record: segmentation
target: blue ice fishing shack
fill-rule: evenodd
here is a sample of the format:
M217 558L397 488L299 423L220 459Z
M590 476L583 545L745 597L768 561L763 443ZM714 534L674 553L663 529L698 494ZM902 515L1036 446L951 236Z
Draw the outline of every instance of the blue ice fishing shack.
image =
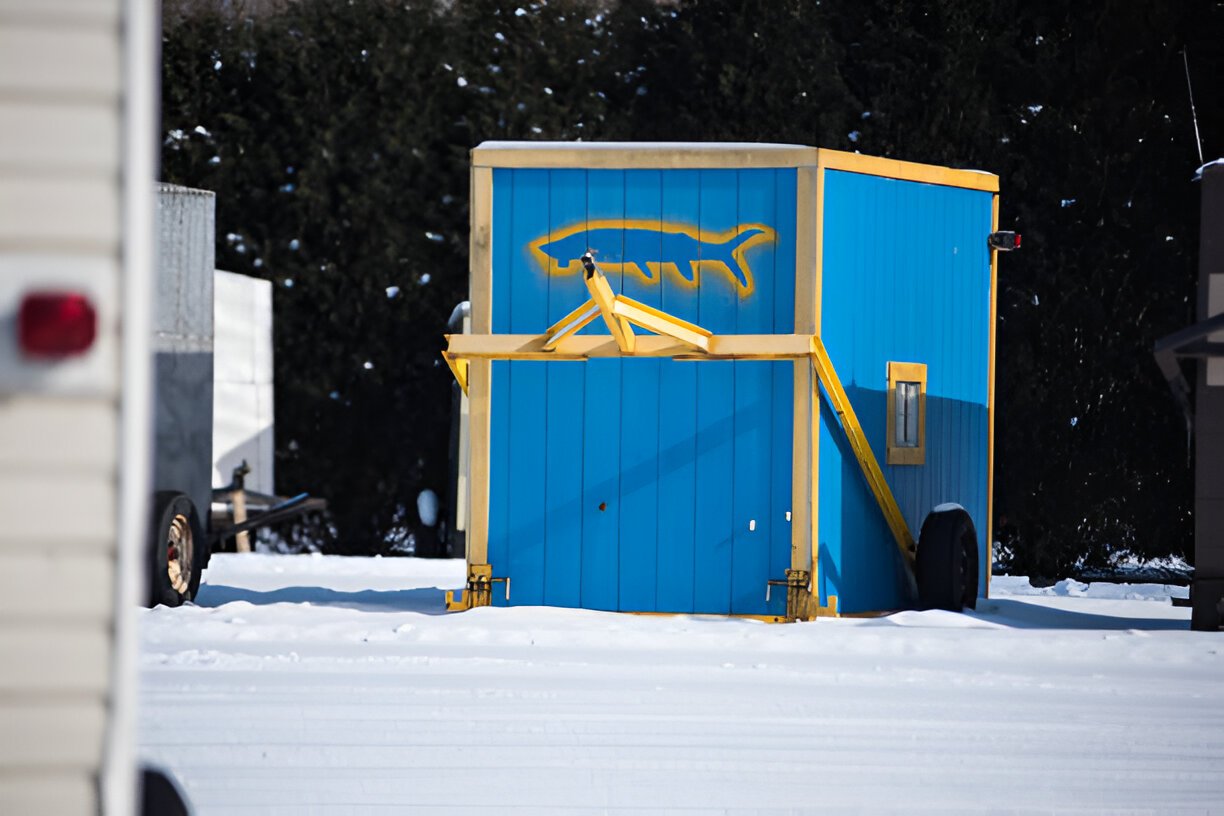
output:
M444 356L469 397L470 425L466 521L468 582L449 607L543 605L637 612L726 614L789 620L925 606L961 609L989 588L996 251L1011 237L997 232L998 180L994 175L793 145L488 142L472 151L471 333L450 335Z

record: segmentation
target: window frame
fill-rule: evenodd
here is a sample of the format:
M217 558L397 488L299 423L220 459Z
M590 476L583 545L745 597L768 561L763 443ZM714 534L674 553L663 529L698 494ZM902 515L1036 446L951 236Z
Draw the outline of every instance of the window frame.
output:
M926 435L925 430L926 416L927 365L922 363L901 362L889 361L887 365L888 389L886 424L887 465L925 465ZM918 443L916 447L904 447L896 444L897 387L898 382L918 382L918 417L917 421Z

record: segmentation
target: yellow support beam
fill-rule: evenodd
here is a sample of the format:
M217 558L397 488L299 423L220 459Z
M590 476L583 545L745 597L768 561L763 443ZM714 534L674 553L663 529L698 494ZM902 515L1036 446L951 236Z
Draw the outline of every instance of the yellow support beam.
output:
M820 338L813 335L811 339L812 358L818 377L842 423L843 428L868 483L902 554L906 562L912 569L915 555L915 542L877 461L872 451L854 410Z
M704 352L708 352L712 333L697 325L683 320L644 304L621 295L614 297L613 313L619 317L645 329L659 334L669 336L682 343Z
M545 333L546 339L543 345L543 350L554 350L560 341L576 333L601 315L601 311L593 299L588 299L587 301L547 329Z
M456 334L445 336L448 344L445 354L455 359L474 360L533 360L578 361L621 357L668 358L691 361L712 360L808 360L811 355L811 335L714 335L709 338L709 351L702 352L669 336L655 335L638 335L633 355L624 354L612 338L602 334L572 335L562 338L551 351L545 348L548 339L547 335L507 334Z
M588 256L584 256L583 261L585 268L584 281L612 336L622 353L633 354L635 349L635 336L631 326L626 319L614 313L616 297L606 279Z
M468 386L469 360L455 355L448 351L444 351L442 355L444 359L462 390L466 396L468 393Z

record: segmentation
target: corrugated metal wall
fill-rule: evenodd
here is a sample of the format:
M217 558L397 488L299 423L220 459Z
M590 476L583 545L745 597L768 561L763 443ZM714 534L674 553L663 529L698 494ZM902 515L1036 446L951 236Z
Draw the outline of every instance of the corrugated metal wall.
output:
M784 592L765 603L766 580L784 577L790 556L793 373L790 362L681 362L666 360L608 360L583 363L495 362L492 387L489 561L496 576L510 578L510 602L633 611L780 614L784 608ZM574 258L591 247L614 290L719 333L791 333L794 320L795 170L560 170L496 169L493 186L493 333L538 333L589 298ZM758 243L745 251L742 270L729 248L756 235ZM598 320L583 332L607 332ZM508 603L498 584L493 603ZM702 261L693 283L690 261ZM775 241L761 241L769 229L776 233Z
M990 260L986 239L991 229L991 193L825 170L821 335L911 530L917 535L927 511L941 502L956 502L967 508L978 530L981 559L981 591L985 591L986 549ZM819 481L819 555L821 598L837 593L842 612L902 608L901 562L893 540L832 412L822 399ZM925 466L887 466L886 461L887 362L924 362L928 367Z
M120 2L67 3L9 0L0 11L0 330L0 635L0 813L97 813L99 806L97 784L112 693L109 684L114 632L118 433L121 89ZM54 367L23 362L16 351L14 312L23 292L36 285L87 291L99 310L99 341L85 357Z

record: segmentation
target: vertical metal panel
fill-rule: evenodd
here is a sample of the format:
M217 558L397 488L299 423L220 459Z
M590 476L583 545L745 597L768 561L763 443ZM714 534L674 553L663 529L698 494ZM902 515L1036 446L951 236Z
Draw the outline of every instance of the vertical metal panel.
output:
M772 395L772 420L769 443L771 454L769 498L769 579L782 579L792 564L793 523L792 482L794 475L793 429L794 413L794 362L754 363L768 368ZM773 318L769 331L782 334L797 331L794 320L796 289L795 273L797 262L797 175L795 169L774 170L774 225L778 235L773 266ZM770 593L766 614L784 615L786 608L785 592Z
M950 500L965 505L978 527L983 573L986 563L990 261L985 239L990 230L992 197L990 193L825 170L823 273L823 338L879 460L886 449L887 361L927 363L927 458L924 466L888 466L884 472L911 529L916 532L932 506ZM828 409L822 410L820 504L822 561L825 590L837 595L843 611L895 608L904 604L898 558L885 524Z
M660 385L659 438L660 469L658 538L659 542L657 604L658 611L689 612L694 611L695 565L697 560L695 500L696 480L697 379L699 363L664 363ZM669 223L694 223L699 207L699 173L693 169L664 172L662 179L662 218ZM699 319L698 304L692 289L680 276L681 269L660 269L661 309L682 319L695 322Z
M696 559L695 590L695 608L701 612L729 613L731 596L732 516L734 491L735 373L733 362L700 363L697 373ZM734 173L706 170L700 172L698 227L704 256L719 240L719 235L736 222L736 181ZM698 274L698 323L714 333L737 333L738 298L732 287L719 285L715 272L702 265Z
M772 363L743 361L732 363L734 376L734 407L731 588L731 613L760 613L769 575L772 520L770 511L771 465L774 456L790 458L791 452L787 447L775 452L771 447L773 424L773 392ZM754 224L777 224L776 172L763 170L741 170L737 175L736 203L738 232ZM753 296L739 299L737 305L737 331L741 333L772 333L775 315L774 306L777 254L770 258L756 262Z
M660 413L664 408L659 401L660 375L665 363L658 360L634 360L622 363L620 486L619 608L626 611L656 610L659 578L658 567L659 467L659 433ZM625 172L625 215L646 230L662 230L662 178L660 170L640 170ZM639 260L646 268L624 268L621 277L621 293L655 308L661 308L662 296L657 277L649 277L651 262L662 263L662 231L654 235L644 234L641 241L644 254Z
M619 360L585 362L586 394L583 457L583 526L582 605L590 609L619 610L620 482L620 461L622 378L623 363ZM625 171L611 170L588 173L587 221L624 219L625 215ZM607 270L608 279L614 290L620 291L623 284L621 271L609 265L608 261L618 252L623 252L623 240L608 244L606 237L591 241ZM587 331L602 332L602 327L592 325Z
M510 466L507 494L507 533L510 546L504 575L512 580L512 603L534 606L543 602L546 413L545 404L548 364L534 362L511 362L506 396L510 434L508 455ZM548 277L537 273L526 253L519 252L509 255L509 333L537 332L548 325ZM547 171L524 170L518 172L512 197L513 219L510 236L512 246L524 246L549 229L549 175Z
M583 363L496 363L492 398L489 560L496 576L511 579L510 605L534 603L632 611L765 612L765 580L781 577L789 562L792 388L790 363L737 362L699 363L664 360L602 360ZM493 176L493 332L538 333L587 298L573 254L591 248L616 291L722 333L788 333L793 330L795 170L714 171L498 169ZM741 263L730 253L755 236ZM784 600L779 592L767 610L781 613ZM769 227L758 235L743 228L756 223ZM602 334L607 330L598 322L582 331ZM506 604L505 594L495 587L493 603ZM737 284L737 270L752 286ZM763 240L776 229L777 242Z
M546 475L546 517L542 532L544 539L544 604L573 607L580 606L582 522L584 509L582 498L582 459L585 405L585 371L581 365L549 365L546 372L547 380L546 420L547 426ZM550 229L585 220L587 205L587 173L582 170L560 170L550 173L549 216ZM580 273L569 276L549 276L547 326L559 320L588 298Z
M206 519L211 500L214 366L213 362L215 245L215 193L166 184L157 185L156 291L152 311L155 425L155 446L153 464L153 489L187 494L202 517Z

